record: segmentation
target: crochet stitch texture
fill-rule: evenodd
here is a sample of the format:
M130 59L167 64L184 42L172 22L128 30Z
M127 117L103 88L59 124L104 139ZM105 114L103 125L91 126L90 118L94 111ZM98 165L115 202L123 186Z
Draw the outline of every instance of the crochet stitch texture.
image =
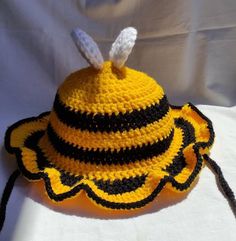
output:
M116 209L132 209L141 207L152 201L165 187L174 192L184 192L190 189L203 166L203 155L208 154L214 138L214 134L211 121L206 117L195 107L189 103L181 107L171 106L161 86L152 78L146 74L126 67L119 69L113 66L112 62L106 61L100 71L90 67L78 71L68 76L58 89L53 106L52 111L44 113L37 117L30 118L20 121L9 128L6 135L6 147L9 152L17 155L19 167L24 176L30 180L44 179L48 197L57 202L77 196L85 189L89 198L102 207Z

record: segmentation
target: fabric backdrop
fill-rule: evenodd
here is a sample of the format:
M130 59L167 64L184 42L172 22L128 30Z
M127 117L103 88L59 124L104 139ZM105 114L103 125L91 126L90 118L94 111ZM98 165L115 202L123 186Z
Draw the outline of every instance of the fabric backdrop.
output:
M155 78L164 88L171 104L181 104L190 101L196 104L205 104L201 108L213 121L217 136L216 142L211 155L216 158L226 172L226 176L236 190L235 167L236 154L234 149L236 137L236 108L232 107L236 104L236 0L87 0L0 0L0 139L2 147L5 128L19 119L35 115L50 109L58 86L69 73L87 65L71 40L70 33L73 28L80 27L93 37L99 45L105 59L108 59L108 53L115 38L124 27L133 26L138 29L138 39L126 65L148 73ZM113 218L98 219L82 213L70 214L50 208L38 197L31 193L32 187L23 180L18 180L9 203L7 220L0 240L28 241L49 240L138 240L142 241L163 240L235 240L235 220L227 203L218 191L213 177L208 169L204 169L198 185L188 197L181 202L156 212L152 212L129 218ZM6 154L4 148L1 148L0 179L1 193L8 177L15 167L15 160Z

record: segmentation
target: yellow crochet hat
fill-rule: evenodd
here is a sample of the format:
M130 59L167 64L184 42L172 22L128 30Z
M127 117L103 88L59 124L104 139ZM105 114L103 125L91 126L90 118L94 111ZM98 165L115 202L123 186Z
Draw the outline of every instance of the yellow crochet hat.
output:
M49 198L57 202L77 196L84 190L89 198L103 207L114 209L132 209L139 208L150 202L164 189L169 189L174 192L185 192L191 188L194 181L203 167L204 154L208 154L214 139L214 134L211 121L199 111L196 107L189 103L183 106L178 107L170 105L162 87L152 78L146 74L124 66L126 60L134 44L136 37L136 29L128 28L122 31L112 46L110 53L110 61L104 62L100 52L94 41L85 33L78 29L72 33L79 50L92 66L75 72L68 76L59 88L56 95L52 110L35 117L22 120L9 127L6 134L5 143L7 151L16 155L20 171L28 180L36 180L43 179Z

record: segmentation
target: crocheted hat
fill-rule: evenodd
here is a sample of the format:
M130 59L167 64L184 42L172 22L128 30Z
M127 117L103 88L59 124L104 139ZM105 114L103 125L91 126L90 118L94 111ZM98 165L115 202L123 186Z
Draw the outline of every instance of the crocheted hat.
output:
M7 151L16 155L20 171L29 181L43 179L49 198L57 202L77 196L84 190L89 198L102 207L114 209L130 209L139 208L150 202L164 189L169 189L174 192L185 192L189 190L204 165L204 154L208 154L214 139L214 134L211 121L190 103L179 107L170 105L163 89L155 80L146 74L124 66L135 42L137 31L133 28L126 28L120 34L112 46L110 53L110 61L104 62L101 54L95 42L85 33L77 28L72 35L78 48L91 66L70 74L58 89L52 110L35 117L24 119L9 127L6 133L5 144Z

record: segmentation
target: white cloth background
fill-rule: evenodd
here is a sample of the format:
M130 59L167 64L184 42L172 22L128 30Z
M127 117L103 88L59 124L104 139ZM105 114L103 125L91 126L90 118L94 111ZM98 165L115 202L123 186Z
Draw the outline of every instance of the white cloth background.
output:
M50 110L57 87L69 73L87 65L78 52L70 37L70 30L78 26L91 35L97 42L106 60L110 47L121 29L128 26L136 27L139 33L137 42L127 64L130 66L145 72L157 79L165 89L171 104L181 104L190 101L196 104L205 104L200 109L212 119L216 133L216 142L212 151L212 157L218 161L233 189L236 190L236 153L234 147L236 143L236 107L230 107L236 105L236 0L230 0L105 0L64 0L60 1L50 0L33 1L23 0L1 0L0 5L0 138L2 146L5 129L17 120ZM104 219L94 218L82 210L75 215L48 208L40 198L32 198L33 187L23 180L18 180L8 205L6 222L0 240L28 241L61 240L100 240L107 241L116 240L141 241L164 240L236 240L235 220L227 203L217 189L213 175L206 167L202 172L199 182L192 192L182 201L159 210L128 218ZM1 194L8 177L15 166L15 159L9 157L2 147L0 166L0 190Z

